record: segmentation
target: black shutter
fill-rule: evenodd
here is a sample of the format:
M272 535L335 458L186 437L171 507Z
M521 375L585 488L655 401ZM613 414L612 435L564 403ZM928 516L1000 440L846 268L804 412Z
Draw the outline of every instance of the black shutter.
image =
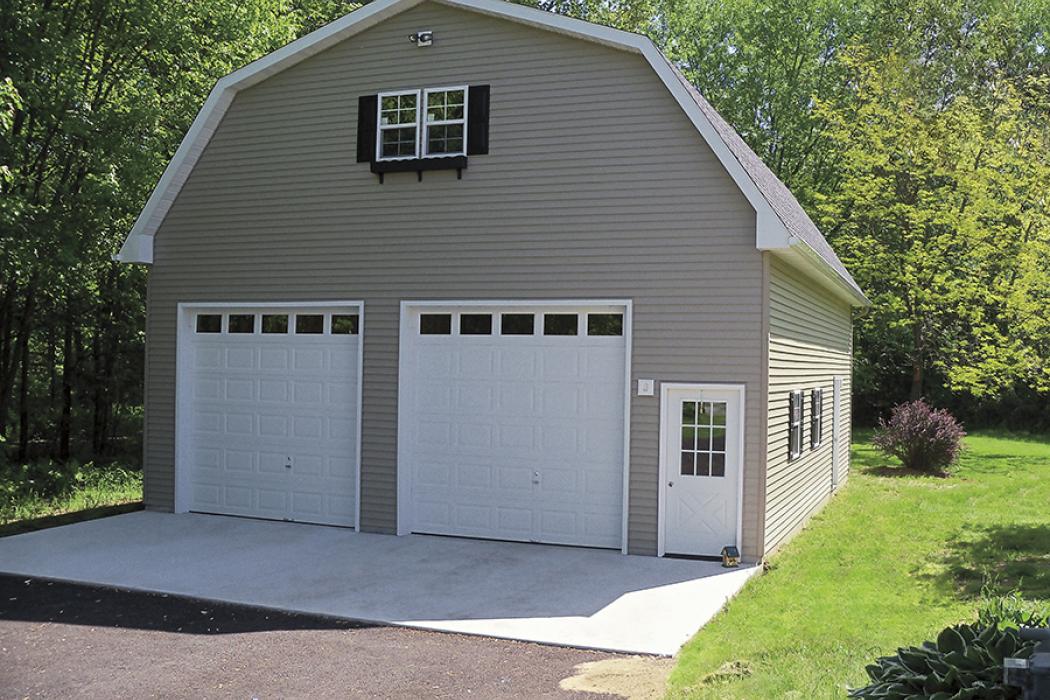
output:
M489 85L476 85L469 87L467 126L467 155L487 154L489 150Z
M378 102L377 95L365 95L359 97L357 135L357 162L371 162L375 160L377 117Z

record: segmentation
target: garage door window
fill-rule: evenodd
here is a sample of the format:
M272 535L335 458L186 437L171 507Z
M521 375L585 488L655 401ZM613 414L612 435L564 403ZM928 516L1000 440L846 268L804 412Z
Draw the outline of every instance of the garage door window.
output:
M492 314L460 314L460 335L491 335L492 331Z
M590 336L623 336L623 314L592 313L588 314L587 327L587 334Z
M501 335L533 335L535 331L535 327L534 314L512 313L501 315Z
M346 334L355 335L359 333L359 316L356 314L332 314L331 334Z
M228 318L228 333L242 333L249 334L254 333L255 323L255 314L231 314Z
M575 314L544 314L544 335L565 336L574 336L578 334L578 316Z
M197 314L196 319L196 333L221 333L222 327L222 314Z
M298 334L322 334L324 329L324 316L321 314L296 314L295 331Z
M288 315L284 314L264 314L262 317L261 329L263 334L286 334L288 331Z
M420 319L420 333L424 335L451 335L451 314L421 314Z

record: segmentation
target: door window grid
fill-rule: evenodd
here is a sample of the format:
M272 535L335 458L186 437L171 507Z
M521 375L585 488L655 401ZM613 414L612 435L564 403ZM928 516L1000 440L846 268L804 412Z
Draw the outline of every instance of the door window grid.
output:
M288 334L291 329L297 334L312 334L355 335L359 334L359 313L309 313L281 312L269 313L236 312L232 313L195 313L195 329L197 333L212 333L226 335ZM290 322L294 318L294 324Z
M536 335L555 336L622 337L624 333L622 313L543 311L466 311L462 312L428 311L419 313L419 334L426 335L477 336L532 336Z
M711 401L682 401L681 433L681 451L680 472L681 476L701 476L724 477L726 456L726 418L727 402Z

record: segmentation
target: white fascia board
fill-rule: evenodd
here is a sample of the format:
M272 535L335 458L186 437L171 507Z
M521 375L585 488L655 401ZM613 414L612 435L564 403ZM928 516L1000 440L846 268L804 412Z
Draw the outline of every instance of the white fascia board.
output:
M116 259L123 262L152 263L152 239L239 89L246 88L394 15L417 5L424 0L375 0L367 5L222 78L215 86L146 204ZM788 245L788 234L781 220L685 88L655 44L647 37L500 0L433 0L444 4L511 20L640 54L646 59L756 212L756 245L761 248L780 248ZM150 238L149 245L137 239Z

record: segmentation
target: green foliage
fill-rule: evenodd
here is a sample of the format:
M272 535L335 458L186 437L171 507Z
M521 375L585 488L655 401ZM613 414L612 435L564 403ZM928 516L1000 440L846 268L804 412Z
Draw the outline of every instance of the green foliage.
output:
M909 58L893 53L879 58L858 49L847 59L854 72L852 100L844 107L818 101L818 111L827 122L826 134L840 153L837 183L815 198L818 218L843 260L872 299L874 308L858 320L859 389L875 395L909 377L911 398L919 398L927 389L927 374L934 372L951 391L976 397L995 397L1019 384L1050 391L1050 324L1040 311L1050 300L1050 211L1044 183L1050 180L1050 84L1045 77L1001 78L980 95L955 95L948 103L934 102L921 89L922 73Z
M166 2L159 0L123 0L104 2L10 0L0 5L0 60L5 78L0 84L0 435L19 434L8 443L22 461L40 454L105 454L113 440L139 432L138 422L121 419L141 402L145 267L116 264L111 260L212 86L223 75L357 7L341 0L273 0Z
M548 0L540 6L650 35L805 205L875 304L857 320L855 391L861 420L872 421L895 403L925 395L985 422L1006 414L998 406L1011 406L1013 419L1038 425L1050 406L1050 317L1042 311L1050 301L1047 189L1049 154L1050 1L1000 2L996 0L790 0L774 3L752 0Z
M1050 602L1050 532L1044 506L1050 499L1050 437L970 433L953 480L904 475L870 445L870 433L855 435L850 477L840 491L809 524L773 557L771 570L749 582L743 591L681 651L669 685L671 699L750 700L757 698L823 699L844 697L848 688L867 684L866 666L875 658L893 653L904 641L934 639L943 628L974 619L975 611L990 610L1004 626L1017 623L1033 612L1045 616ZM720 668L745 666L750 673L731 679L719 675Z
M880 658L866 668L871 684L851 691L848 696L856 698L882 698L886 700L908 700L912 698L929 698L933 700L968 700L979 698L1002 700L1021 697L1021 689L1003 685L1003 659L1008 658L1029 658L1037 642L1021 640L1017 627L999 625L1007 620L993 620L989 623L955 625L941 631L935 642L925 642L919 647L900 648L895 655ZM1043 626L1047 620L1032 616L1025 621L1026 626Z
M1024 598L1016 590L1004 595L996 595L992 586L985 586L982 590L982 598L977 610L978 616L978 624L985 627L996 625L1004 627L1038 627L1050 624L1050 604L1046 603L1038 604Z
M105 505L124 503L141 499L142 476L140 471L117 464L78 463L74 462L60 463L47 460L21 465L0 465L0 524Z

